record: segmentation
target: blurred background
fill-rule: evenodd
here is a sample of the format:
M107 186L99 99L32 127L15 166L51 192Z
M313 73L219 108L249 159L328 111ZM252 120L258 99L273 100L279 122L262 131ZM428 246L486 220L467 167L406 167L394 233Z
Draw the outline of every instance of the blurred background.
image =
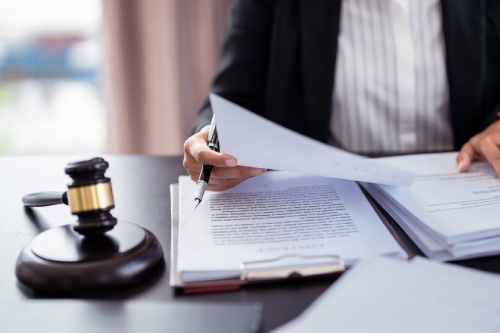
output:
M0 0L0 155L131 153L136 154L169 155L181 154L183 142L188 135L199 108L208 93L213 75L217 67L223 35L228 19L229 0Z

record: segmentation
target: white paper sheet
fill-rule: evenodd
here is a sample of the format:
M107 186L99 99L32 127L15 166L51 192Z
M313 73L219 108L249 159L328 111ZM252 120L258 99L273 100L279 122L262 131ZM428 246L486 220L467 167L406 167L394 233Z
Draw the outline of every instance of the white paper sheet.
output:
M500 329L500 276L451 265L435 263L422 259L407 262L386 258L373 258L362 261L345 274L328 289L307 309L296 319L275 330L274 333L323 332L362 333L411 333L434 332L474 333L497 333Z
M237 160L239 165L295 172L303 174L330 177L375 183L399 185L408 185L415 179L415 174L405 169L386 166L373 159L365 158L333 147L304 136L278 125L216 95L211 93L210 98L212 108L216 116L218 133L221 152L234 156Z
M418 172L418 177L410 187L402 187L382 185L376 185L404 209L413 214L423 227L431 231L445 243L451 246L456 244L483 239L500 236L500 220L497 215L500 208L500 180L494 169L486 162L474 162L467 173L459 173L455 160L457 153L442 153L383 158L381 162L394 167L404 166Z
M402 256L406 255L375 212L355 182L331 178L298 175L290 172L273 171L246 181L235 188L222 192L206 192L203 201L194 212L192 206L196 185L192 180L185 176L179 178L180 211L179 223L178 270L185 281L207 280L220 278L238 276L242 262L273 259L283 255L293 254L308 255L338 255L350 264L361 258L378 254Z
M415 221L415 217L394 203L393 200L378 188L375 184L363 183L363 187L374 197L378 204L382 206L387 213L392 217L425 255L433 260L444 261L452 260L453 256L448 250L445 243L435 235L433 233L422 227L420 222Z

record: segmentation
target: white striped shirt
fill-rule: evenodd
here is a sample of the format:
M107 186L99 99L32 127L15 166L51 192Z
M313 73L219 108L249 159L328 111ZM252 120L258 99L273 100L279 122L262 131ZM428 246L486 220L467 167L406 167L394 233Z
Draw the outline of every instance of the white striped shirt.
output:
M332 106L333 111L331 127L333 142L344 149L359 153L398 153L449 150L453 149L453 139L448 105L449 101L445 59L445 53L440 0L343 0L342 8L335 79Z

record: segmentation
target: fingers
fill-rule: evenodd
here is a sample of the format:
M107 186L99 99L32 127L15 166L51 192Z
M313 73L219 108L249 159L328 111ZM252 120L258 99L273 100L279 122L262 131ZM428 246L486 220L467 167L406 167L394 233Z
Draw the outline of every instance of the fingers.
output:
M493 130L490 128L475 136L465 144L462 147L457 157L458 168L460 172L464 172L468 170L472 162L476 160L486 160L493 166L496 172L500 175L500 131L497 129Z
M479 159L478 158L478 156L470 142L467 142L462 148L459 153L456 159L458 166L458 168L460 172L464 172L468 170L473 160Z
M207 142L208 136L208 132L201 132L192 136L185 141L184 148L184 152L185 162L191 164L196 163L202 165L208 164L209 165L220 166L233 167L237 165L236 159L231 156L212 151L208 146Z
M250 177L262 175L266 169L237 166L237 162L235 158L229 155L218 153L209 149L207 144L208 132L200 132L187 139L184 145L184 156L183 165L187 170L190 177L193 181L197 181L202 167L205 164L213 166L207 190L219 191L234 187Z
M214 178L215 180L222 179L229 179L248 178L261 175L267 170L263 169L247 167L239 166L232 168L215 167L212 169L211 178Z
M251 177L247 177L249 178L239 178L229 179L217 180L221 182L219 183L215 182L215 184L211 179L208 186L207 185L207 190L212 191L221 191L229 189L234 187Z
M496 133L495 135L488 136L483 139L479 144L479 149L480 155L490 163L494 168L498 175L500 172L500 133Z

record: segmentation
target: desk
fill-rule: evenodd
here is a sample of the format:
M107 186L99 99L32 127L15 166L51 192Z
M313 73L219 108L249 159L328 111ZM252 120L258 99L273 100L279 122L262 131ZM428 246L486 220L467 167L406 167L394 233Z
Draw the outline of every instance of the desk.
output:
M269 331L295 317L322 293L335 279L327 279L251 286L240 290L217 293L193 295L176 295L169 285L170 216L169 184L177 182L178 175L185 174L181 157L165 157L104 155L110 166L106 175L111 178L116 206L112 213L120 220L133 222L147 228L157 236L163 248L167 267L156 275L144 286L124 292L107 294L99 298L119 300L141 300L226 301L255 301L263 303L264 317L263 332ZM89 158L94 156L53 156L51 157L0 157L0 270L0 301L20 301L41 297L19 287L14 273L16 259L22 248L40 232L52 227L73 222L77 218L70 214L69 207L62 205L34 209L31 216L25 211L21 201L22 196L28 193L44 191L65 191L70 179L64 174L64 168L68 162ZM460 264L500 273L500 256L466 261ZM96 298L96 296L84 295L81 298Z

